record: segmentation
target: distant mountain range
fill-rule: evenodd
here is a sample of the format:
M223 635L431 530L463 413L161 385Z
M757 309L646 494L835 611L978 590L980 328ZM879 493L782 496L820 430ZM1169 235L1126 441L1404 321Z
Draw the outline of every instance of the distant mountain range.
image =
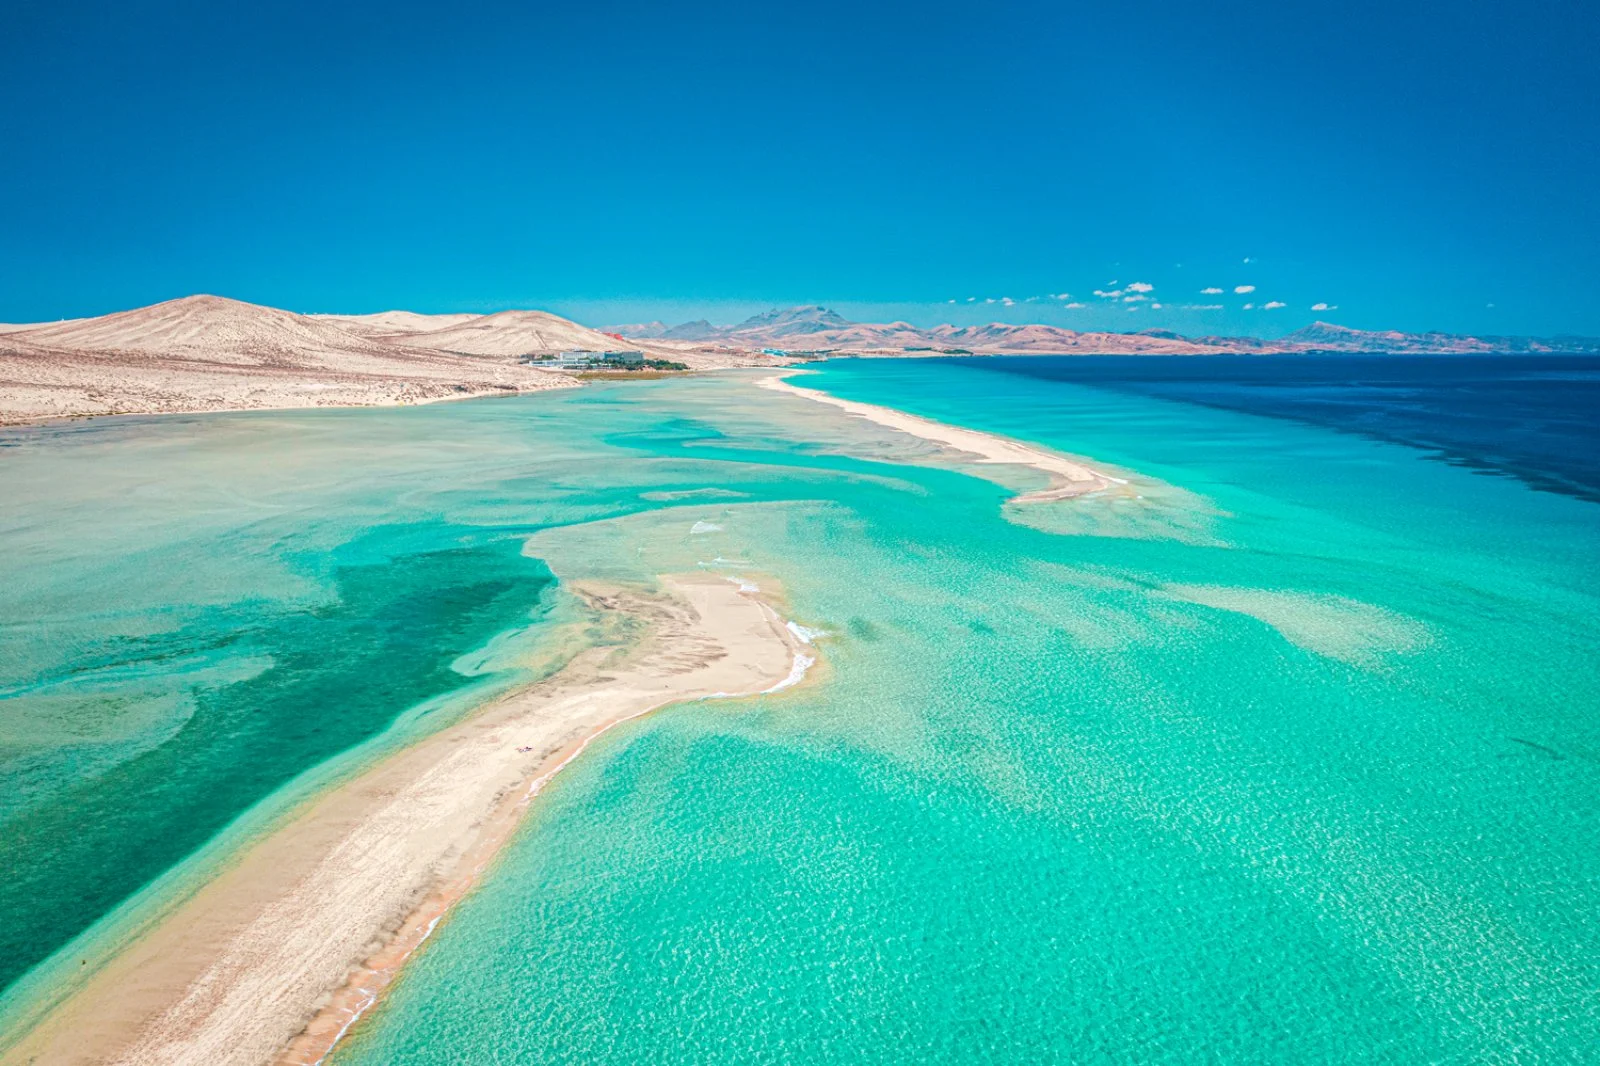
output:
M734 325L716 326L703 319L670 327L660 322L605 327L605 331L641 340L702 344L738 350L778 349L787 352L868 352L894 354L969 352L976 354L1256 354L1321 352L1423 354L1456 354L1502 352L1600 353L1600 338L1566 337L1465 336L1435 332L1364 331L1318 322L1274 341L1247 337L1187 337L1168 330L1153 329L1130 333L1078 331L1049 325L997 323L962 327L944 325L923 329L906 322L855 323L826 308L812 305L765 312Z
M1600 338L1465 337L1441 333L1366 332L1319 322L1275 341L1244 337L1190 337L1155 329L1132 333L1084 332L1036 324L917 327L905 322L857 323L819 305L773 310L727 327L699 321L669 327L659 322L597 330L546 312L531 310L430 315L398 310L364 315L308 315L212 296L193 296L98 317L27 325L0 325L0 424L94 414L413 403L461 396L511 393L576 384L553 363L535 357L567 350L604 351L626 346L693 369L787 364L800 354L855 353L878 356L950 354L1145 354L1196 355L1238 353L1600 353Z

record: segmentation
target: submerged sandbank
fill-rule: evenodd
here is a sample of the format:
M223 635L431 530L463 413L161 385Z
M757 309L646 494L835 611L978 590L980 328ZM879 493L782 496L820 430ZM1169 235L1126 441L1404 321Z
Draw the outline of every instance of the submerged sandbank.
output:
M661 591L578 582L571 585L617 631L618 641L581 652L557 676L489 705L467 720L431 736L319 798L287 826L250 849L232 866L115 959L4 1054L4 1061L42 1064L100 1062L172 1066L318 1062L368 1007L454 902L471 888L540 788L595 737L617 724L673 702L775 690L794 681L813 655L750 585L698 574L661 578Z
M760 387L800 396L833 406L883 426L977 456L980 463L1026 466L1042 472L1051 479L1048 488L1020 494L1014 498L1017 503L1047 502L1125 486L1126 481L1100 472L1082 463L1037 447L989 433L946 424L887 407L843 399L820 391L797 386L777 375L758 381Z

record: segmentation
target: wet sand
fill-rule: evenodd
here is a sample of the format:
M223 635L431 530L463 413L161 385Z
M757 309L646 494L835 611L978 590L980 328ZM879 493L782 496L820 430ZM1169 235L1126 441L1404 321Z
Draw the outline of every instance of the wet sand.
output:
M1018 503L1047 502L1125 486L1127 481L1097 471L1081 462L1023 443L992 434L942 423L886 407L838 398L823 392L794 385L779 375L758 381L761 387L802 397L830 405L883 426L901 431L978 457L980 463L1026 466L1042 472L1050 478L1050 485L1044 489L1021 494L1013 499Z
M65 1064L112 1063L181 1066L318 1062L371 1004L454 903L467 893L514 830L535 793L595 737L621 722L683 700L771 691L793 682L812 655L763 595L718 575L662 577L660 591L577 582L568 586L588 601L615 638L581 653L549 680L512 694L384 761L307 804L289 823L246 850L232 865L122 952L1 1057L3 1063Z

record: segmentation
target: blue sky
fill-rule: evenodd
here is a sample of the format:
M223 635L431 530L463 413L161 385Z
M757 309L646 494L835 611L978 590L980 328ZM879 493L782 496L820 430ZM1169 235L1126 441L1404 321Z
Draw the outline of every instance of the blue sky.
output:
M740 316L775 304L825 303L852 317L945 321L1043 321L1076 327L1278 334L1318 318L1360 327L1527 333L1600 332L1600 5L1580 2L1083 4L404 4L97 4L12 0L0 7L0 145L0 322L93 314L204 291L308 311L555 309L593 322Z

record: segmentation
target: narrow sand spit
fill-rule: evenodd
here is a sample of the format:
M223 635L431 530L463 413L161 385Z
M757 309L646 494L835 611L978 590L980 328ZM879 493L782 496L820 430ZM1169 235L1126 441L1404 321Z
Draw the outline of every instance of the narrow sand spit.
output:
M533 795L595 737L615 725L667 704L698 698L772 691L793 681L812 656L775 610L746 586L711 574L663 578L664 594L579 582L570 586L627 635L623 646L588 649L554 676L414 745L317 799L283 828L250 848L236 863L133 944L2 1057L6 1063L104 1063L194 1066L316 1063L376 1000L403 963L475 881L514 830Z
M800 396L831 405L875 423L978 456L981 463L1029 466L1048 475L1052 482L1047 488L1018 495L1013 502L1022 503L1045 502L1073 497L1126 485L1126 481L1099 472L1081 463L1036 447L988 433L945 424L886 407L842 399L819 391L796 386L777 375L757 382L761 387Z

